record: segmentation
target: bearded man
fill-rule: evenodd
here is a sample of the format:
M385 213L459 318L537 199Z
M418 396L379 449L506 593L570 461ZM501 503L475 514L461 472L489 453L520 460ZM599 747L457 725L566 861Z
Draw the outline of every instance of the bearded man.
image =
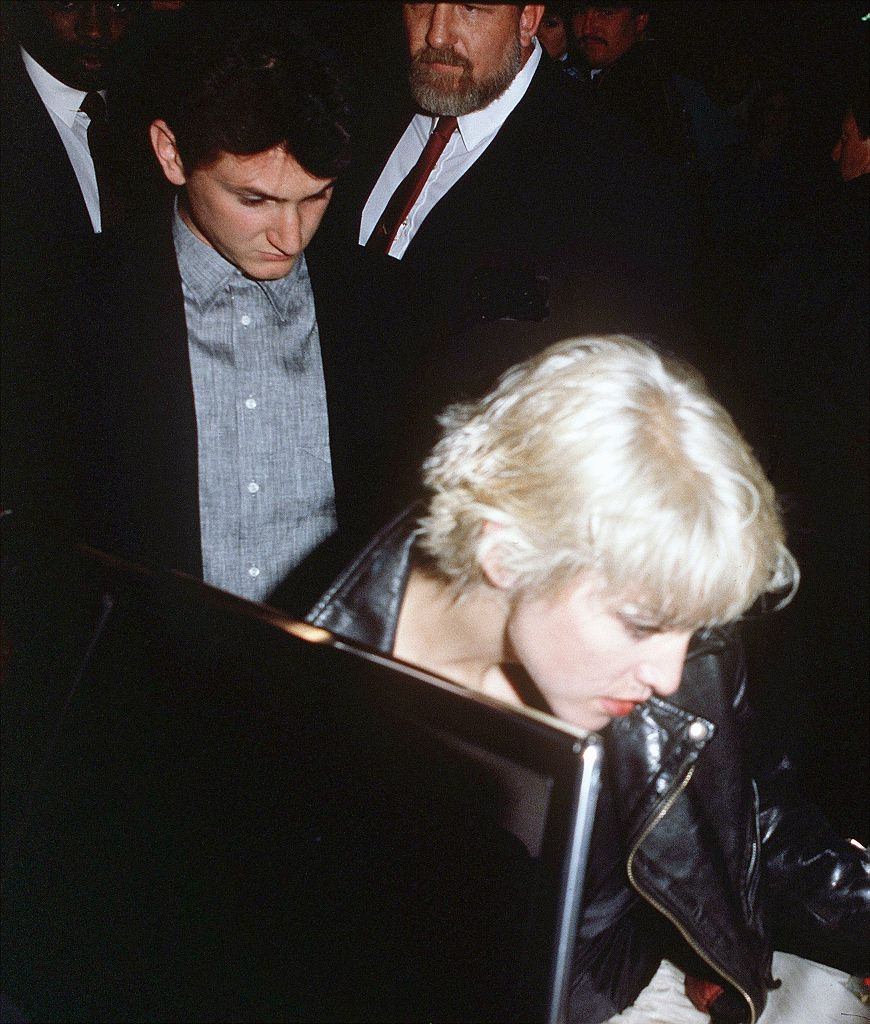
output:
M344 312L334 330L368 338L367 387L379 389L386 472L379 512L384 515L417 491L417 465L433 440L435 412L451 401L483 392L503 369L559 337L587 329L656 331L655 313L670 304L688 252L680 211L673 206L673 183L616 128L582 100L535 38L545 4L405 3L402 10L413 109L399 112L390 137L361 138L342 244L329 243L331 253L349 252L348 264L331 275L341 293L321 308ZM389 90L380 85L379 111L392 100Z
M543 5L484 4L480 5L405 3L403 15L409 53L409 85L418 109L387 162L363 210L359 241L401 260L427 215L489 148L511 114L525 96L541 60L541 48L534 35L543 14ZM390 201L425 152L434 146L440 150L429 174L420 180L418 195L397 207Z

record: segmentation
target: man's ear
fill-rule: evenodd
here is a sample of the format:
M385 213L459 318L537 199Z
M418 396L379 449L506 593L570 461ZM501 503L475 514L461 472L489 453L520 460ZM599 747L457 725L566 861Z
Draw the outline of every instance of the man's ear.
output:
M638 15L634 18L635 24L635 29L639 37L646 31L649 21L649 13L645 12Z
M177 149L175 137L173 132L165 121L158 119L149 125L149 136L152 148L165 176L170 183L180 187L186 183L186 177L183 165Z
M545 11L545 5L541 4L526 4L522 9L520 14L519 31L521 47L525 50L532 46L532 38L535 34Z
M516 573L505 566L505 553L508 542L498 535L503 534L504 528L501 524L488 520L484 523L483 534L479 557L481 568L486 579L494 588L501 590L509 590L513 588L517 579Z

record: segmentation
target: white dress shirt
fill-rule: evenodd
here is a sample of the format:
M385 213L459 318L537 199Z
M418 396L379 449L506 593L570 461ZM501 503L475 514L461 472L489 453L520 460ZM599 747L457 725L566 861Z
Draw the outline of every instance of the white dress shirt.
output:
M95 233L101 232L101 223L99 197L96 175L87 140L88 116L79 109L86 93L71 87L58 80L47 71L22 47L21 52L25 68L37 92L48 111L62 141L79 184ZM99 90L105 100L106 90Z
M458 131L454 132L405 221L399 228L389 252L390 256L401 259L419 227L436 204L475 162L493 140L509 115L524 96L540 61L542 49L538 41L534 38L534 50L519 73L503 93L483 109L458 117ZM360 245L365 245L395 190L416 163L438 120L437 116L420 113L415 115L390 156L363 210L359 238Z

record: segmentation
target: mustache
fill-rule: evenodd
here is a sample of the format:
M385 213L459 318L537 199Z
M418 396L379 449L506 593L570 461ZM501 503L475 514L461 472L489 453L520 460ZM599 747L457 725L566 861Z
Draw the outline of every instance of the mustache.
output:
M605 46L609 45L606 39L605 39L591 35L584 35L579 38L581 43L591 42L595 42Z
M445 65L459 67L465 69L470 69L471 63L468 59L456 54L452 47L436 48L426 46L413 56L413 63L418 65L439 63Z

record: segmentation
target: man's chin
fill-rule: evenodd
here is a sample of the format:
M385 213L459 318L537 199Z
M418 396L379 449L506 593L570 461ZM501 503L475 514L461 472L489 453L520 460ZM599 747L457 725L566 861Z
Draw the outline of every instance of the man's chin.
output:
M81 90L86 92L97 91L107 88L108 82L107 75L104 67L94 68L87 68L77 64L62 76L55 75L62 81L71 88Z
M428 64L414 69L410 78L410 88L415 101L421 109L436 115L459 115L468 112L468 83L464 81L461 68L447 66L441 71Z
M420 108L430 114L439 116L448 115L459 116L471 112L475 107L474 101L469 102L467 92L461 89L457 89L454 81L453 88L449 87L450 83L440 83L436 85L419 83L412 83L411 91L415 101Z
M89 91L107 88L111 71L110 63L103 54L83 54L77 56L69 67L68 78L62 79L73 87Z
M262 256L245 261L244 265L238 264L239 268L244 275L252 280L263 281L279 280L287 276L293 268L296 257L283 257L276 259L269 257Z
M581 52L588 66L593 69L600 69L607 65L607 51L605 47L591 46L593 47L582 47Z

